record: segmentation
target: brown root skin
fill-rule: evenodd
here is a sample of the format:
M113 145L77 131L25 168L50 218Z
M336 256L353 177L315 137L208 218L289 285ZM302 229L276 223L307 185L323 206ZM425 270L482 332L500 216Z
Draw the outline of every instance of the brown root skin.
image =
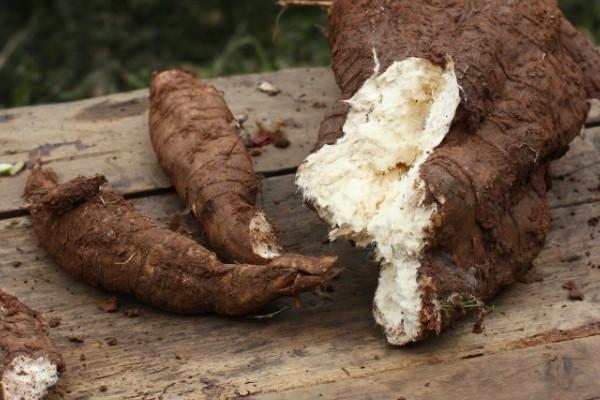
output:
M166 229L159 228L148 218L142 215L118 193L110 189L98 190L97 183L104 181L102 176L75 179L59 186L54 174L35 165L28 180L25 195L28 202L36 234L41 244L61 267L71 275L89 284L113 291L129 294L148 304L167 310L185 314L211 312L227 315L239 315L251 312L282 296L291 296L325 285L341 271L333 267L336 258L331 257L322 258L285 255L265 265L224 264L218 260L215 254L202 247L191 239ZM71 204L70 209L57 213L53 204ZM86 198L84 202L71 202L60 199L65 196L69 198ZM91 193L90 186L96 187L96 195Z
M568 20L563 18L561 28L561 40L564 46L566 47L574 61L578 64L584 73L585 79L585 86L589 97L592 98L600 99L600 51L595 47L591 46L587 39L579 32L578 32Z
M217 89L194 78L190 73L180 70L168 70L154 75L151 82L149 124L152 143L160 164L173 183L179 195L187 203L206 233L212 249L224 260L257 264L265 264L282 250L275 232L266 219L262 225L268 229L250 229L251 221L263 213L254 206L259 183L249 155L237 132L236 123L222 96ZM255 251L255 244L268 252Z
M47 324L42 315L26 306L15 297L5 292L0 289L0 400L3 396L3 388L1 383L6 369L16 357L25 356L34 359L44 357L57 366L58 372L64 372L64 364L61 356L48 334Z
M327 144L333 144L341 137L349 105L343 101L351 98L374 72L373 52L377 54L381 71L385 71L392 63L412 57L424 58L436 64L443 64L449 56L454 64L462 99L449 132L442 143L430 155L419 171L427 189L427 200L438 207L429 233L417 280L422 291L421 334L415 340L437 333L464 315L466 311L436 310L436 304L444 304L450 296L471 297L486 301L523 274L542 248L549 225L549 215L546 195L547 167L579 133L588 113L587 97L600 97L600 55L566 20L553 0L537 0L508 2L501 0L451 0L440 2L405 0L335 0L330 13L328 34L333 56L333 70L342 95L321 125L316 150Z
M31 212L38 210L43 210L59 216L92 197L95 197L100 191L101 186L107 183L106 178L102 175L97 175L90 177L79 177L60 186L51 186L39 188L39 193L47 192L42 196L35 203L24 206ZM51 179L57 179L53 175ZM32 187L31 190L38 190ZM49 170L48 174L53 174ZM45 184L47 182L40 182Z

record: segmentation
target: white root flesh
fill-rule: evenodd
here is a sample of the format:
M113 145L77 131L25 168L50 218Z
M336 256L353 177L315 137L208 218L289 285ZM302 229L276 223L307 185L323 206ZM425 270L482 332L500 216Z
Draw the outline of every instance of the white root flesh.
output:
M377 58L375 72L348 102L350 108L343 130L345 135L333 145L326 145L308 157L299 169L296 181L306 200L312 203L321 217L332 226L330 238L347 237L363 247L373 247L381 266L379 283L374 300L374 315L377 323L382 326L390 343L400 345L414 340L422 331L419 318L422 307L422 292L417 281L417 274L426 240L426 233L437 210L436 204L424 204L425 187L419 175L419 169L429 155L442 141L448 132L460 101L460 90L451 60L442 68L422 58L409 58L391 65L379 75Z
M57 365L52 363L47 357L40 357L35 359L25 355L21 355L14 358L10 364L5 369L2 375L1 387L4 400L19 400L23 399L36 400L44 398L49 388L57 383L59 376Z

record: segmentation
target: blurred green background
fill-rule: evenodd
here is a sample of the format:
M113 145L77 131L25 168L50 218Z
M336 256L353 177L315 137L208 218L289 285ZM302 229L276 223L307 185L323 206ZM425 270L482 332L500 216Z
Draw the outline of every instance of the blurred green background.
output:
M287 67L327 65L330 61L328 48L320 32L326 19L317 7L291 7L284 12L273 0L91 0L82 1L61 0L2 0L0 10L0 108L71 100L146 87L153 70L182 65L204 77L274 70ZM559 0L564 12L578 28L600 43L600 0Z

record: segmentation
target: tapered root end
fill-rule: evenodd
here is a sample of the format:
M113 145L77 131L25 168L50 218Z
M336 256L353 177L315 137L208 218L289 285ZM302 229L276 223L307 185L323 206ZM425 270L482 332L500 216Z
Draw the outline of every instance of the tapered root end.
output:
M325 257L312 257L293 254L286 254L272 261L268 266L286 270L296 276L287 285L278 291L284 295L292 295L327 285L333 279L338 276L343 272L343 268L335 266L338 258L333 256Z
M304 292L327 286L329 282L341 273L343 269L335 266L337 257L310 257L292 254L285 254L264 265L236 265L228 276L224 278L223 286L219 292L222 297L216 298L215 311L224 315L241 315L253 312L275 299L286 296L294 296Z
M329 272L337 261L337 257L334 256L318 257L305 256L296 254L285 254L271 261L268 265L277 268L291 268L307 275L323 275Z
M150 97L156 96L161 91L176 87L183 82L187 82L191 80L195 80L195 75L191 72L182 69L176 68L158 72L153 72L150 85Z

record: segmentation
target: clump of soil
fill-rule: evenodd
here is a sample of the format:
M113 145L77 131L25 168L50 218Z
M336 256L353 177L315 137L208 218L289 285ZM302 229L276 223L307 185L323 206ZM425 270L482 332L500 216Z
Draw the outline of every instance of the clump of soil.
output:
M113 313L117 311L118 311L118 300L115 296L111 296L111 297L104 300L98 302L97 304L100 310L101 310L107 313Z
M578 288L575 282L571 280L567 280L562 286L563 288L568 290L568 298L572 300L581 301L584 299L584 295L582 291Z

